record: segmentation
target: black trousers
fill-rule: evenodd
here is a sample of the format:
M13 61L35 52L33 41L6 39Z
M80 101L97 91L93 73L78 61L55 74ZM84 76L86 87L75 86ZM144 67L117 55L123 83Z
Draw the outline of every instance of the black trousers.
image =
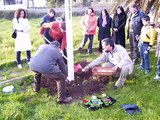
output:
M19 64L21 63L21 51L17 51L16 54L16 63ZM27 58L27 62L29 62L31 57L31 53L30 50L27 50L26 53Z

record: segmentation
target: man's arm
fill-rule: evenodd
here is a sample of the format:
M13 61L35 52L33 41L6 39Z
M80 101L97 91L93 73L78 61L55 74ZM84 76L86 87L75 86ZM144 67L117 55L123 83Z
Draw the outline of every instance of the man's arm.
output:
M102 63L103 62L105 62L107 54L108 53L103 52L102 55L93 61L82 70L85 72L89 70L89 69L94 67Z
M61 49L63 52L66 46L66 32L61 34L64 34L61 36L63 36L61 45Z
M45 29L47 28L51 28L52 27L52 23L45 23L41 26L40 31L41 36L43 34Z

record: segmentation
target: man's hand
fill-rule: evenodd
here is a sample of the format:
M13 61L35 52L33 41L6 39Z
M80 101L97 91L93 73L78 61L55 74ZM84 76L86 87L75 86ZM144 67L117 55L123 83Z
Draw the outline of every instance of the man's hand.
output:
M116 33L118 30L117 28L113 28L113 29Z
M118 66L114 66L112 69L114 74L118 69Z
M64 54L63 49L62 51L59 47L60 54L61 53L63 56Z
M83 72L87 72L90 68L87 66L82 69Z
M39 35L43 38L44 35L42 34Z
M135 37L138 42L140 38L140 37L141 36L137 35Z
M147 49L149 51L151 48L149 45Z

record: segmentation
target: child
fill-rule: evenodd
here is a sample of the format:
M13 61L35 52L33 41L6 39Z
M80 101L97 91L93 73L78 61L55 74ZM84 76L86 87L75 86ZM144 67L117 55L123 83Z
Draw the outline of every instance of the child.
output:
M157 43L156 56L158 57L157 66L156 77L155 75L154 80L160 80L160 23L157 27L158 36Z
M140 54L141 62L139 67L137 68L140 69L144 69L146 75L147 74L149 73L149 51L154 43L154 42L156 38L156 31L154 27L150 25L150 20L149 16L146 16L142 18L143 27L142 27L141 31L140 40L142 44L141 43L140 50Z

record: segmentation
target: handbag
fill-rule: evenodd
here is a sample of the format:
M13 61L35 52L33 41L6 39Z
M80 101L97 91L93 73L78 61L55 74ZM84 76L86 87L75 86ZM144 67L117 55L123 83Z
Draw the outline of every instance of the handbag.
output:
M13 30L12 35L11 35L13 39L14 37L14 40L17 36L17 31L15 30Z

